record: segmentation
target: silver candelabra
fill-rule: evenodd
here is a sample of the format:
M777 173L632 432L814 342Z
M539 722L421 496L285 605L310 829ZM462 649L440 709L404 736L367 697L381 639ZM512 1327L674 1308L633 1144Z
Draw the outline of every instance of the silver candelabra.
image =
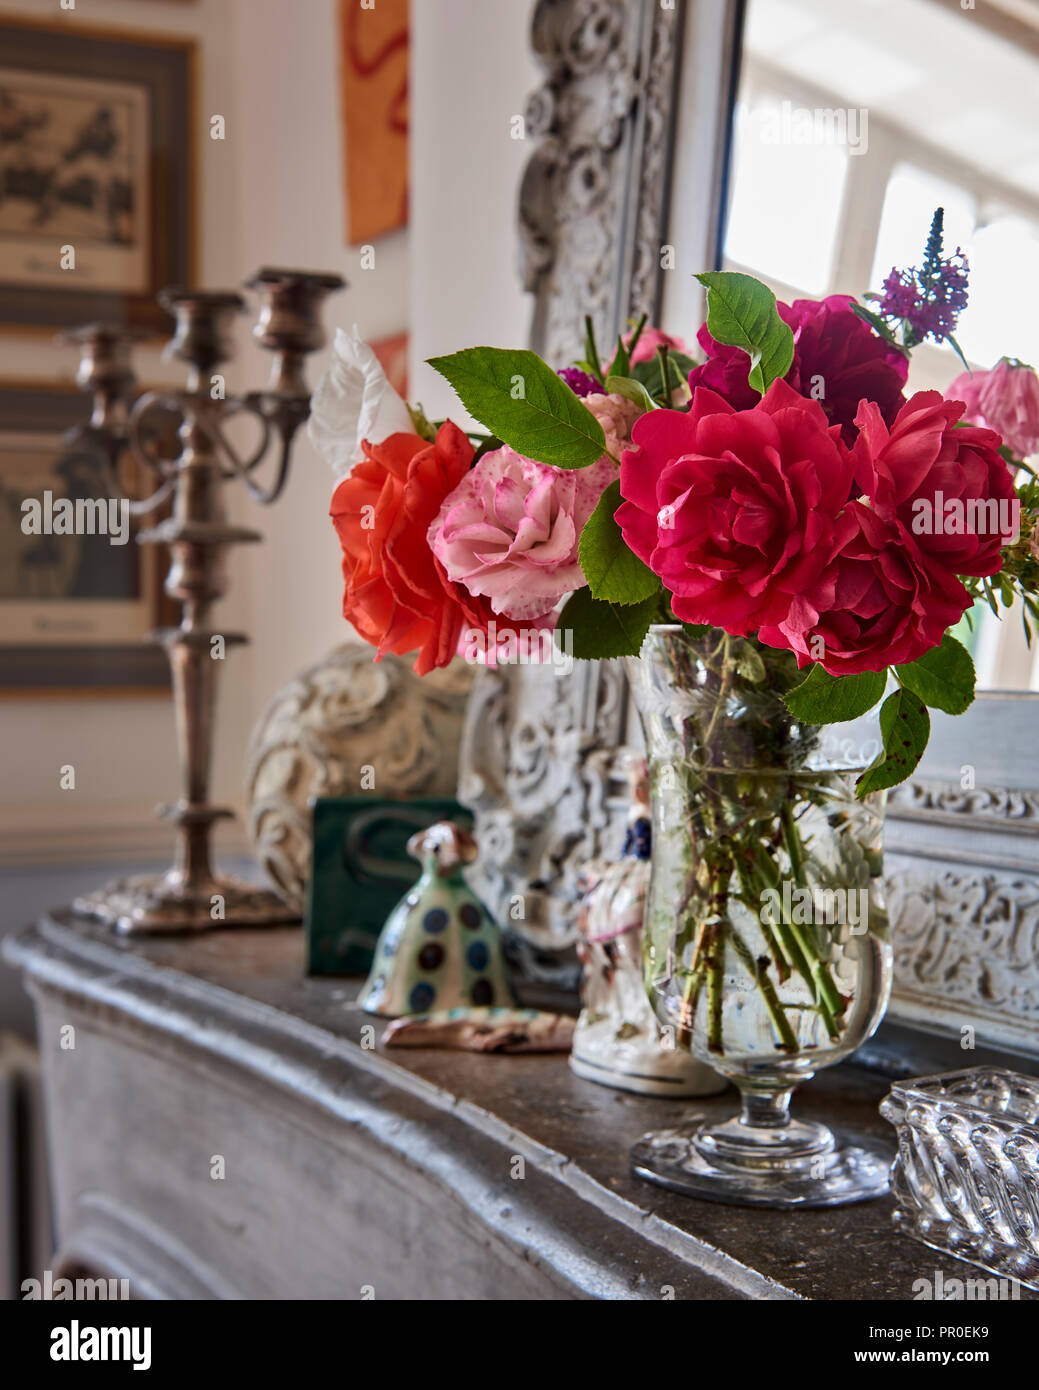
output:
M345 286L338 275L267 268L245 286L257 293L261 305L252 336L274 356L266 389L233 398L217 387L216 368L231 356L230 324L246 305L239 293L168 289L158 297L176 323L165 353L187 365L185 389L144 393L131 407L135 378L131 363L131 335L119 328L93 323L67 334L81 349L77 383L94 397L90 423L69 435L67 446L96 457L108 493L123 496L117 465L126 452L156 475L156 489L145 500L126 499L132 515L149 516L168 500L171 515L138 535L140 544L167 544L172 556L164 591L183 606L180 625L150 634L165 647L170 662L182 783L180 799L158 811L178 828L175 862L164 874L124 878L74 902L74 909L130 933L193 931L226 926L256 926L297 920L297 914L274 892L216 872L211 863L210 839L213 822L234 813L208 801L217 675L223 649L249 640L211 625L212 604L227 591L226 548L262 539L257 531L227 523L223 494L225 482L240 480L259 504L275 502L287 480L293 440L309 412L309 394L303 374L304 358L326 341L317 311L326 295ZM244 414L259 422L262 437L250 457L241 457L225 435L227 421ZM164 458L153 433L158 419L171 413L178 419L179 456ZM273 483L266 489L253 476L275 440L278 458Z

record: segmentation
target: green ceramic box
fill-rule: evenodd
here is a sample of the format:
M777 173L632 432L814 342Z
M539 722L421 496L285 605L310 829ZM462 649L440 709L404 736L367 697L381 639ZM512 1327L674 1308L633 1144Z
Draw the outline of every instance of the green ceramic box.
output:
M406 842L415 832L441 820L452 820L471 830L472 816L454 799L434 798L395 801L363 796L316 798L313 803L313 854L304 921L308 974L364 975L371 965L375 943L387 916L420 874L420 865L406 853Z

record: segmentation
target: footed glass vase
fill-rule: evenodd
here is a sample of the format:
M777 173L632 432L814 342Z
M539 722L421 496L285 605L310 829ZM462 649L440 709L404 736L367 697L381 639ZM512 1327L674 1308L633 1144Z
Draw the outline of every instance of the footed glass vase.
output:
M880 750L875 720L822 728L795 720L781 698L800 678L792 655L713 629L670 625L651 628L630 676L645 735L651 787L653 862L644 927L644 974L647 991L661 1022L673 1030L675 1043L729 1078L741 1091L742 1113L728 1120L645 1135L633 1148L633 1167L640 1177L699 1197L739 1204L779 1207L838 1205L880 1195L888 1189L888 1157L821 1124L793 1119L788 1111L795 1086L848 1056L876 1030L888 1003L892 966L882 885L883 793L856 801L854 780Z

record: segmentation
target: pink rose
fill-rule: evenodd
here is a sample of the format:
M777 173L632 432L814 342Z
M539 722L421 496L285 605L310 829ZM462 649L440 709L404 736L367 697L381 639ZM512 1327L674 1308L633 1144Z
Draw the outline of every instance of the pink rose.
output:
M1014 457L1023 460L1039 451L1039 377L1031 367L1003 359L991 370L960 374L946 392L946 399L965 402L965 419L996 431Z
M945 567L931 563L915 546L898 522L886 521L855 500L845 508L845 516L852 524L852 533L814 587L797 596L781 624L762 626L758 636L766 645L794 650L800 667L816 660L833 676L883 670L890 665L910 663L941 642L945 632L973 602L963 585Z
M1002 568L1002 546L1016 537L1019 525L1019 506L1010 469L998 452L999 436L986 428L956 427L963 408L959 401L944 400L938 391L916 392L888 428L876 405L864 401L856 420L861 430L853 452L857 482L879 516L898 520L931 563L940 563L957 575L988 576Z
M637 404L618 394L593 393L585 397L583 403L596 418L602 427L606 438L606 451L615 459L619 460L624 449L630 445L632 428L636 420L644 413Z
M680 338L667 334L656 328L644 326L634 347L630 354L630 361L632 365L651 360L662 346L670 350L679 352L687 356L691 353L689 346ZM634 328L622 337L626 347L629 345L634 333Z
M621 491L625 500L615 514L628 546L658 575L671 593L673 613L684 621L716 625L745 636L764 624L775 626L785 621L798 596L818 583L827 566L856 530L842 512L854 480L850 454L817 402L806 400L783 382L776 382L755 408L739 412L713 392L698 388L688 411L656 410L641 417L633 428L633 448L622 457Z
M549 612L563 595L583 586L586 582L577 558L580 532L594 509L605 486L618 475L615 465L605 457L588 468L567 470L531 461L506 446L484 455L444 501L428 533L429 543L449 578L465 587L472 594L488 597L493 612L515 620L531 621Z

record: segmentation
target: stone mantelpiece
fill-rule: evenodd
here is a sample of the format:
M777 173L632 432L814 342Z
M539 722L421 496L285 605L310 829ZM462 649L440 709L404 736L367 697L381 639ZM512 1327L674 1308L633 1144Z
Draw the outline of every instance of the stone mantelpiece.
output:
M942 1268L948 1278L971 1272L892 1232L889 1200L851 1208L791 1214L713 1206L651 1188L628 1175L627 1148L644 1129L675 1122L681 1104L614 1092L572 1076L563 1057L484 1058L447 1052L368 1049L362 1043L384 1026L352 1006L353 982L304 978L299 929L213 932L194 939L122 939L58 913L8 939L7 955L23 968L38 1009L62 1260L131 1279L146 1296L358 1298L369 1284L378 1298L658 1299L679 1299L913 1298L913 1281ZM798 1113L865 1126L889 1145L892 1133L875 1111L885 1083L847 1066L822 1075L802 1092ZM700 1114L732 1109L731 1094L694 1104ZM62 1049L62 1028L75 1028L75 1048ZM212 1177L215 1157L224 1159L226 1177Z

